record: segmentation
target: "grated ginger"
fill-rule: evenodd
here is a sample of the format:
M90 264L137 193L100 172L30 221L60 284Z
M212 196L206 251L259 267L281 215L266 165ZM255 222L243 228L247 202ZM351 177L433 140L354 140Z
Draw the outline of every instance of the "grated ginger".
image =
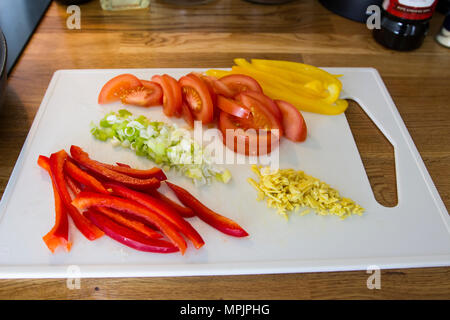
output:
M269 167L264 168L253 165L252 170L259 178L258 182L251 178L246 179L257 191L257 200L260 201L266 199L268 207L277 209L277 213L287 218L287 212L292 211L298 212L302 208L311 208L298 213L302 216L308 214L312 208L318 215L334 215L344 219L355 214L361 216L365 210L352 200L348 198L341 197L338 191L332 188L327 184L314 177L308 175L301 171L296 171L292 169L280 169L272 173Z

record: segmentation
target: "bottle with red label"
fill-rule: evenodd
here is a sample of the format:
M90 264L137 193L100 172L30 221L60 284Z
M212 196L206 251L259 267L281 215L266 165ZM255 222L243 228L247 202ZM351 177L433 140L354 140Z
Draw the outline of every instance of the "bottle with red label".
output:
M384 0L383 5L383 10L381 18L381 29L374 29L374 38L383 45L391 49L405 51L417 49L421 46L429 28L429 21L432 16L438 0Z

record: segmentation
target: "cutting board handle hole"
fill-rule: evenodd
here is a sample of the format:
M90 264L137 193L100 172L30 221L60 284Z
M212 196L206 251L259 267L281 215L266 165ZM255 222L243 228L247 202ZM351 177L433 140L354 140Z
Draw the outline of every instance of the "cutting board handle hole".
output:
M381 205L387 207L395 207L398 203L397 186L395 164L394 147L356 101L349 99L349 107L345 113L364 166L376 201Z

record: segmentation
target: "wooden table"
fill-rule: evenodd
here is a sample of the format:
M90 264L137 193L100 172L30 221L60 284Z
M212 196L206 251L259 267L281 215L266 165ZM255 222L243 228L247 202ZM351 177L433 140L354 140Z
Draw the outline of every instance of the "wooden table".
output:
M66 7L53 3L9 78L5 104L0 114L0 195L3 192L39 105L54 71L59 69L84 68L220 67L229 67L234 57L287 59L325 67L373 67L379 70L447 207L450 205L450 92L448 82L450 78L450 51L433 40L444 18L437 13L432 20L430 33L421 49L410 53L400 53L386 50L372 40L371 33L364 25L350 21L330 13L315 0L302 0L279 6L256 5L240 0L218 0L202 6L178 7L154 0L149 10L121 12L103 12L97 0L81 6L81 30L68 30L66 26ZM83 279L79 290L67 290L65 279L51 280L0 280L0 299L100 299L117 298L150 299L336 299L360 298L381 299L450 298L450 268L417 269L383 270L381 277L382 290L369 290L365 284L369 275L364 271L325 273L205 277L114 279ZM379 202L386 205L396 205L395 171L392 147L355 103L351 104L347 114L375 194Z

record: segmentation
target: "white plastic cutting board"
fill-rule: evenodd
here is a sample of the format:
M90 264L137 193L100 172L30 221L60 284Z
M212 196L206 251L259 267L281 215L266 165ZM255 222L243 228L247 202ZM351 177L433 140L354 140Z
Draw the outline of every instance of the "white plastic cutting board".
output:
M79 145L95 159L110 163L123 162L142 168L153 166L150 161L136 157L130 150L113 148L110 144L95 140L90 133L90 122L100 120L108 111L120 109L120 104L101 106L97 105L97 96L102 85L113 76L127 72L148 80L153 74L168 73L178 78L194 69L75 70L63 70L55 73L32 126L0 204L0 278L70 277L75 269L84 277L173 276L278 273L349 270L363 270L373 265L383 268L450 266L450 217L376 69L334 68L327 71L343 75L344 97L356 100L391 142L395 149L399 204L394 208L382 207L375 199L345 116L324 116L304 112L309 131L307 142L297 145L283 138L280 151L280 167L302 170L325 181L367 209L363 217L355 216L343 221L334 216L294 215L287 221L279 216L263 202L256 202L256 191L245 181L253 175L249 164L228 166L234 178L229 185L217 183L198 189L189 181L169 171L169 179L184 186L208 206L220 213L235 220L249 232L250 237L243 239L232 238L213 229L196 218L191 219L193 225L205 239L206 245L199 251L190 246L183 257L179 253L166 255L139 252L119 244L105 236L94 242L87 241L72 225L70 233L73 244L70 254L59 250L55 255L49 252L41 238L52 227L54 219L52 188L47 174L37 166L36 161L40 154L48 155L62 148L69 150L71 144ZM149 109L128 107L133 113L170 122L158 107Z

